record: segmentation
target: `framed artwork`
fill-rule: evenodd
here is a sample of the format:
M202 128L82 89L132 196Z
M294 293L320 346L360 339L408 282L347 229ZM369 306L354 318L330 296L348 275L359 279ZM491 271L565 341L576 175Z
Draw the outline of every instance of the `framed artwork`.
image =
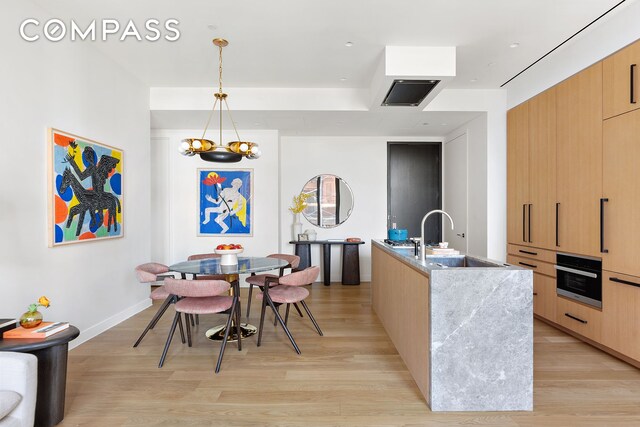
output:
M199 217L198 236L213 235L252 236L253 232L253 209L252 205L253 185L253 169L198 169L199 203Z
M49 247L67 244L123 237L123 151L119 149L82 137L51 128L48 132L48 153Z

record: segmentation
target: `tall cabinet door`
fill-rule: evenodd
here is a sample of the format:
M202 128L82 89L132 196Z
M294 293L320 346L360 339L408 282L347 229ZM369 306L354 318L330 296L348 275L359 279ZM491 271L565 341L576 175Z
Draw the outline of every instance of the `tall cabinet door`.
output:
M524 103L508 111L507 116L507 136L508 140L507 149L507 214L508 220L507 235L509 243L524 245L529 245L527 231L527 212L529 200L529 148L528 103Z
M604 117L607 118L640 108L640 43L634 43L603 60L603 76L604 86L603 109Z
M597 63L557 85L557 187L559 240L557 250L586 255L600 256L600 199L602 195L602 63Z
M555 249L556 240L555 217L556 195L556 92L555 87L540 94L529 101L529 179L530 205L527 210L529 242L532 246L550 249Z
M603 196L609 200L604 205L604 247L609 251L603 255L603 269L640 277L640 264L638 260L640 245L638 238L640 234L640 150L640 109L632 112L609 119L604 122L604 141L603 164L604 171L603 188Z

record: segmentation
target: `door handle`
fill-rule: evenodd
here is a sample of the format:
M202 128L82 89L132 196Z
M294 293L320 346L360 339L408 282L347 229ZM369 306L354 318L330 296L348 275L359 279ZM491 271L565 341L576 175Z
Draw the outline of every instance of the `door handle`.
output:
M531 243L533 243L531 239L531 210L532 204L529 204L528 207L528 230L529 238L528 242Z
M525 218L526 214L526 204L523 204L522 207L522 232L523 234L522 241L525 242L527 241L526 236L526 222Z
M583 324L587 324L588 322L584 320L572 315L569 313L568 313L563 314L567 317L577 321Z
M555 207L555 227L556 247L559 247L559 213L560 203L558 202Z
M636 64L631 64L630 67L630 103L632 104L636 104L635 95L635 72Z
M456 235L462 238L465 238L465 234L464 232L462 233L457 233Z
M608 198L601 198L600 201L600 252L603 253L608 253L609 251L604 247L605 241L604 243L605 238L604 225L605 208L604 207L606 202L610 201L609 200Z
M553 267L557 270L590 278L597 279L598 275L595 273L588 272L572 268L556 265Z

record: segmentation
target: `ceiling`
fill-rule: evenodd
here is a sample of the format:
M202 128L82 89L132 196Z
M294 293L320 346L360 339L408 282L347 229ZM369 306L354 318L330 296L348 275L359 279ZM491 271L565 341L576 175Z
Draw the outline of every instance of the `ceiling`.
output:
M368 88L386 46L457 46L457 75L447 88L496 88L620 1L614 0L278 0L184 0L179 2L174 0L56 0L55 7L50 0L32 0L59 19L88 23L93 19L114 18L124 22L132 18L143 30L145 20L153 17L162 20L174 18L180 21L181 38L177 41L139 42L133 39L121 42L115 38L106 42L95 42L95 46L151 87L187 87L214 86L217 82L217 52L211 42L214 37L226 37L231 44L224 51L224 87ZM192 119L181 114L171 118L161 112L154 119L155 126L168 127L158 121L164 118L167 124L188 125L177 118ZM290 132L296 132L300 121L310 121L303 113ZM409 114L401 126L408 127L415 119ZM510 48L511 43L519 43L517 48ZM432 121L425 115L420 121ZM621 13L623 6L611 13ZM443 120L434 116L433 121Z

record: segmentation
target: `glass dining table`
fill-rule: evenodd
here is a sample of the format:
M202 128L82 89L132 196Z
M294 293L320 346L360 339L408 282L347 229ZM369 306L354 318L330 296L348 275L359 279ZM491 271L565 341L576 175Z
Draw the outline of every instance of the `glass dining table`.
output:
M288 265L287 261L278 258L262 257L240 257L239 255L237 264L231 265L221 265L221 258L209 258L197 260L181 262L170 266L170 271L181 273L182 278L186 279L188 275L193 275L196 279L198 276L219 275L225 275L227 281L233 285L238 282L240 274L245 274L256 273L279 269ZM208 339L218 341L223 339L226 325L223 324L207 330L205 334ZM257 332L257 328L253 325L246 323L241 323L241 329L243 338L253 335ZM237 340L236 334L230 332L228 341L233 341ZM231 330L235 332L235 325Z

